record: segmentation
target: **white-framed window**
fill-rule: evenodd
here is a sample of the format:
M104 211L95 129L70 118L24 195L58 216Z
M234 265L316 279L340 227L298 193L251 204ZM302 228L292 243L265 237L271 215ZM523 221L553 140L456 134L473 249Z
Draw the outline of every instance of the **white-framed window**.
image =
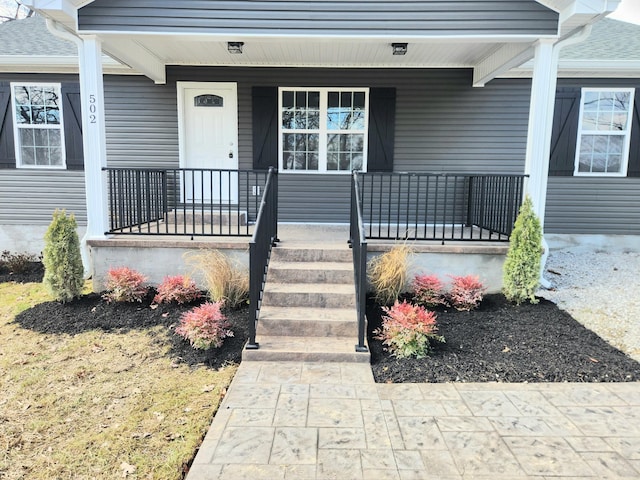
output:
M346 173L356 170L366 171L368 119L368 104L369 90L365 88L320 88L280 87L279 93L279 168L281 172L302 173Z
M608 176L626 176L630 142L634 94L634 88L582 88L575 163L575 175Z
M21 168L45 168L62 169L66 168L63 122L61 88L60 84L48 83L11 83L11 90L16 158L16 167Z

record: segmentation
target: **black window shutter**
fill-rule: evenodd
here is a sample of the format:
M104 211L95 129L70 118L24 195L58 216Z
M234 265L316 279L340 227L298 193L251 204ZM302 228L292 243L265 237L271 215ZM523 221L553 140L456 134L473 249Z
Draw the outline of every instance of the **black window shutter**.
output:
M551 141L549 172L549 176L572 176L575 169L575 162L577 135L577 131L579 119L581 89L572 87L563 87L557 89L556 96Z
M634 110L632 116L632 126L631 133L629 154L627 174L628 177L640 177L640 89L635 89Z
M278 105L278 91L277 87L252 87L252 114L253 136L253 169L267 169L272 166L278 168L278 117L277 113Z
M396 88L371 88L369 92L369 117L368 150L367 171L374 172L389 172L393 171L393 163L395 132L395 118Z
M9 82L0 82L0 168L16 168L16 162L14 142L13 121L13 117L11 107L11 91Z
M79 84L72 83L68 84L64 83L61 87L62 105L64 128L66 158L67 170L83 170L84 166L82 127L81 98Z

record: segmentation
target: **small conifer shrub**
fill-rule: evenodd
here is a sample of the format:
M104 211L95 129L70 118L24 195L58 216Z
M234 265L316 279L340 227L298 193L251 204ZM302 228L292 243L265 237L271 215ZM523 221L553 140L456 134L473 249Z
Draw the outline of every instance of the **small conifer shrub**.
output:
M519 305L527 300L533 304L538 302L534 295L539 285L541 266L541 256L543 251L542 238L542 229L540 221L533 209L532 200L528 195L522 204L511 235L509 248L503 268L503 293L508 300Z
M73 214L67 216L65 211L56 210L53 214L53 219L45 235L45 246L43 252L43 263L45 270L43 281L46 288L55 299L64 303L69 301L81 295L84 283L80 244L77 232L77 223Z

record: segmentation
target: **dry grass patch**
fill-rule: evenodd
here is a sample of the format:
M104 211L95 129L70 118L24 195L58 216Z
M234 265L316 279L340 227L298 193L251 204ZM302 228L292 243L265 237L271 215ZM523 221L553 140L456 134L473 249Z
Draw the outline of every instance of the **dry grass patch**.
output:
M157 340L163 334L160 327L144 330L134 330L124 334L93 331L72 335L47 335L23 329L12 321L17 313L33 305L50 299L40 284L1 283L0 292L0 478L77 479L113 478L150 479L180 479L207 429L224 393L236 370L236 366L229 366L216 371L173 364L167 353L170 346Z

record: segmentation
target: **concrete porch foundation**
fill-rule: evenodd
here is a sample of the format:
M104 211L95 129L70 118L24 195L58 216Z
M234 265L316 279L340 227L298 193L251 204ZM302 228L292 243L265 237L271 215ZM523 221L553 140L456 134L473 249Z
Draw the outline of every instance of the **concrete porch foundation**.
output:
M191 241L189 237L179 236L114 235L104 239L87 241L91 251L93 288L97 292L104 290L106 274L110 268L125 266L137 270L147 276L150 284L158 285L166 275L188 274L202 286L199 279L185 261L184 256L187 252L202 249L219 249L244 266L249 266L249 237L196 237ZM458 241L447 241L443 246L440 242L422 241L407 242L415 252L410 259L409 279L417 273L436 273L446 282L449 275L478 275L490 293L500 292L502 284L502 268L509 243ZM311 242L320 245L327 242L348 241L350 228L346 225L311 224L281 224L278 229L279 245L298 242ZM368 259L378 255L401 241L368 240Z

